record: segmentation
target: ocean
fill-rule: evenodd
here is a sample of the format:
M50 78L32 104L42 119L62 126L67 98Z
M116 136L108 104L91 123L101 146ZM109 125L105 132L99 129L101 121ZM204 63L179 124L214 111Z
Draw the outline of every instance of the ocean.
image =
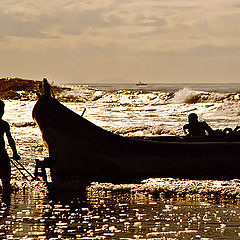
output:
M28 181L12 166L12 181L13 191L8 200L1 201L0 239L205 239L240 239L240 180L222 181L211 180L197 181L182 179L144 179L140 184L132 184L92 183L85 191L74 197L59 199L50 195L44 181ZM214 129L234 128L240 124L240 84L149 84L141 86L134 84L67 84L68 89L61 94L61 99L73 99L62 103L81 115L86 107L84 117L95 124L109 131L125 136L136 136L183 135L182 127L187 121L188 114L193 112L198 114L200 120L205 121ZM21 161L28 170L33 173L35 165L35 159L42 159L48 155L41 138L41 134L38 128L33 122L31 114L35 101L7 100L5 104L5 113L3 119L9 122L12 134L16 142ZM8 145L9 156L11 152ZM228 198L225 193L230 193Z

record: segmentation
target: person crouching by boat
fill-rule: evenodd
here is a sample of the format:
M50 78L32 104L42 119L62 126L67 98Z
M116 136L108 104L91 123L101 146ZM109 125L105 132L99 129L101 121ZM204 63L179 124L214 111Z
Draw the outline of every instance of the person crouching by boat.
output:
M190 113L188 117L188 121L189 123L184 125L183 128L184 133L188 136L193 137L200 137L208 135L213 135L214 133L214 131L205 121L201 122L198 121L198 117L197 114L193 113Z
M4 112L4 108L5 104L1 99L0 101L0 176L2 183L3 190L3 194L6 193L10 192L11 188L10 184L11 176L11 170L10 159L8 155L7 151L5 148L4 133L6 134L8 141L13 153L13 159L18 160L20 159L20 157L17 153L15 142L12 136L10 131L10 127L8 123L2 119Z

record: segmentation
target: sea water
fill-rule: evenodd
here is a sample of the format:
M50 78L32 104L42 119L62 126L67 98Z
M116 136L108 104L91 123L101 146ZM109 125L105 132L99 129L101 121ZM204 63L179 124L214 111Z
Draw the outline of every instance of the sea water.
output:
M215 181L211 180L197 181L182 179L144 179L140 184L132 184L92 183L86 190L73 197L62 194L60 198L50 195L46 186L42 181L29 182L12 166L12 181L13 191L7 200L3 199L0 205L0 239L240 239L240 207L239 203L240 191L240 180L236 179L229 181ZM235 128L240 123L239 92L240 84L216 85L184 85L150 84L143 86L139 86L127 84L91 84L87 85L79 84L77 85L68 85L69 89L63 92L60 97L74 99L74 102L62 102L66 106L81 115L86 107L84 117L95 124L109 131L125 136L138 136L183 135L182 127L187 121L188 114L194 112L198 114L200 119L208 122L213 129ZM41 134L38 128L33 122L31 114L35 101L26 101L11 100L5 101L6 105L4 119L9 122L12 134L16 142L21 161L28 170L33 173L35 165L35 159L42 159L48 155L41 138ZM12 150L7 146L10 157Z

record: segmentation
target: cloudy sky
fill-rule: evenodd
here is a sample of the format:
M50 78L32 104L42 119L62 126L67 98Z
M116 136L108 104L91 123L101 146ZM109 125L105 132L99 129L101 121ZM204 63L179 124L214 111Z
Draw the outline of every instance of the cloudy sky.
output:
M41 79L46 76L50 81L61 82L78 82L82 83L93 82L136 82L141 81L149 83L158 82L162 83L213 82L240 82L240 0L98 0L0 0L0 77L21 77L31 79Z

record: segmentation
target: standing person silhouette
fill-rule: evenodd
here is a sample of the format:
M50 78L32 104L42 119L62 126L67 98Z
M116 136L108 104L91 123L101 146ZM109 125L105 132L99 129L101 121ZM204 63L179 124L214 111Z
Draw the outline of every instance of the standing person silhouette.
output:
M206 132L210 135L214 134L214 131L205 121L201 122L198 121L198 117L197 114L193 113L191 113L190 115L189 113L188 119L189 123L184 125L183 128L185 134L187 134L192 137L206 136Z
M13 153L13 159L18 160L20 159L20 157L17 153L16 147L14 139L13 139L10 131L10 127L8 123L2 119L4 112L5 103L1 100L0 101L0 176L2 183L3 190L3 194L5 193L9 193L11 189L10 183L11 177L11 170L10 159L7 152L5 148L4 134L5 132L8 140L8 141Z

